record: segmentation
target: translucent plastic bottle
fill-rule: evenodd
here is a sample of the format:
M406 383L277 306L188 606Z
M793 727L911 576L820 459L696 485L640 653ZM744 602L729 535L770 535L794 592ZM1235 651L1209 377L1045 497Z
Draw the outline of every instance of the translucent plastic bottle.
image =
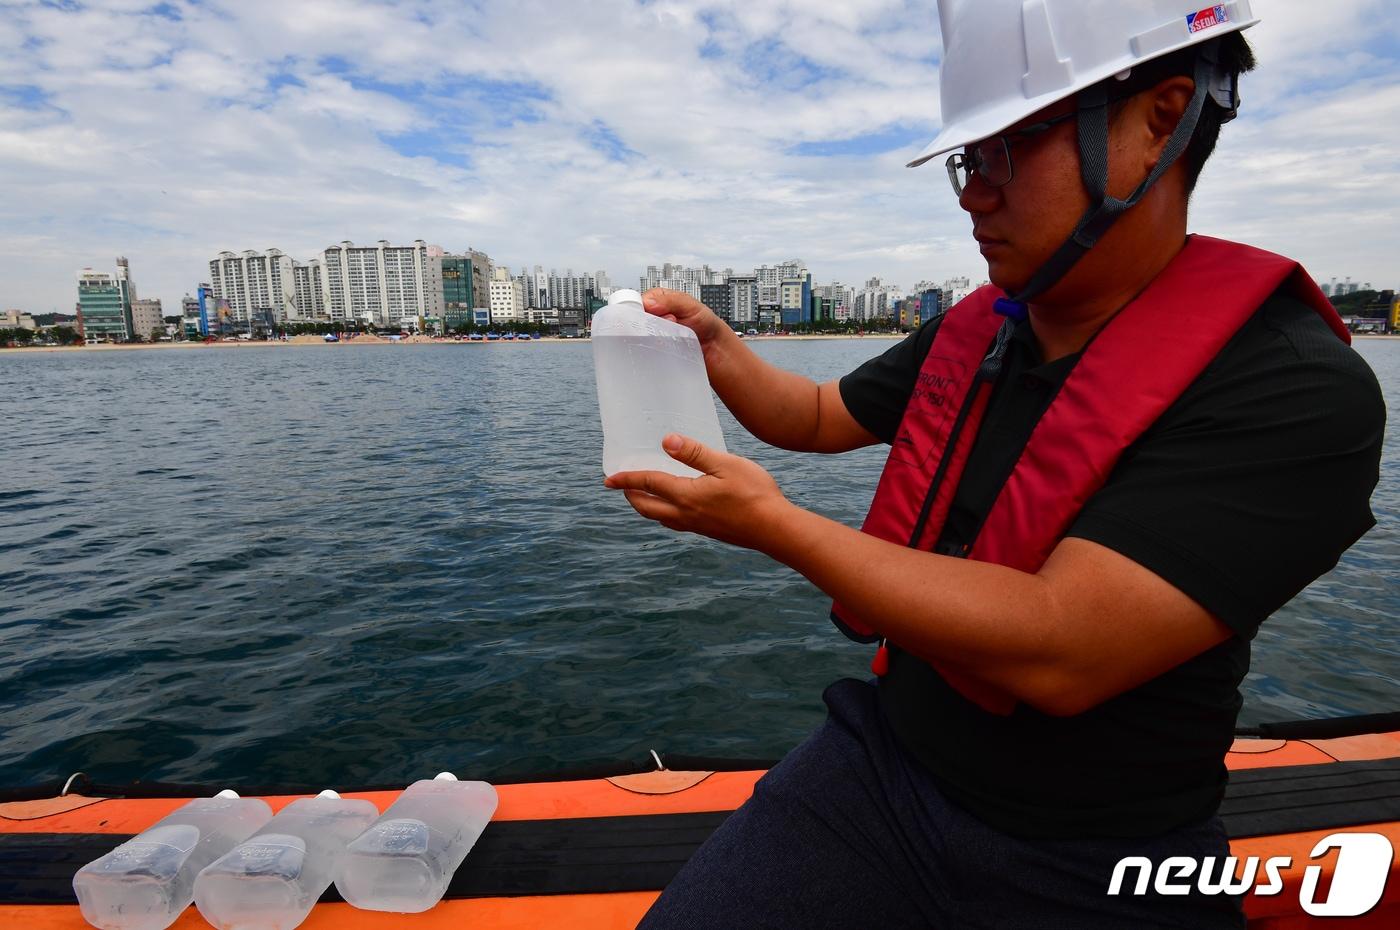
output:
M194 885L194 900L202 916L218 930L291 930L301 924L334 878L335 868L347 845L377 818L380 812L370 801L343 799L333 791L325 791L316 797L299 799L286 806L256 834L200 872Z
M497 793L491 785L481 781L460 782L450 773L441 773L433 780L421 780L409 786L370 828L350 843L337 869L336 886L345 901L361 909L406 913L430 910L442 898L452 877L497 809Z
M634 470L656 470L694 478L701 473L671 458L661 447L661 440L671 431L689 436L718 451L726 450L697 335L690 328L644 311L638 292L625 289L614 292L607 306L596 312L592 324L592 342L604 440L603 467L605 475Z
M77 871L72 882L83 918L101 930L163 930L171 925L192 901L195 878L202 869L254 833L272 818L271 808L261 799L242 799L234 791L223 791L214 797L192 800L142 833Z

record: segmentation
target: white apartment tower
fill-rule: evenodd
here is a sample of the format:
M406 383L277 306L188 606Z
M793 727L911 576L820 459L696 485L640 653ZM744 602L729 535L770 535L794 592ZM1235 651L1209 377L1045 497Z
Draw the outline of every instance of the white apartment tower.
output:
M323 263L321 259L314 259L307 263L293 262L292 271L294 286L294 304L296 316L289 318L302 321L325 320L329 318L326 308L325 297Z
M271 315L273 321L279 322L298 318L293 279L293 259L276 249L269 249L264 253L249 250L238 254L226 250L208 264L215 300L226 300L235 323L246 323L255 316Z
M380 326L395 327L405 320L443 316L441 248L417 239L412 246L393 246L385 239L375 245L360 247L348 241L327 248L323 254L323 294L326 311L332 319L360 320Z

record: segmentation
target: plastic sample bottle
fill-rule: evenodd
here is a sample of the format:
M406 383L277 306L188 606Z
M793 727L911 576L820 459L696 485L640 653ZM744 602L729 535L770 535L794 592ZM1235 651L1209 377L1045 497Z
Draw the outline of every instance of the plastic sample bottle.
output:
M211 798L201 798L189 802L124 844L80 869L74 876L73 885L82 916L88 923L103 930L163 930L171 925L192 901L195 878L202 869L253 834L273 817L270 807L259 798L241 799L235 792L226 790Z
M689 436L716 450L726 450L697 335L688 327L646 312L636 290L618 289L592 319L592 340L596 379L604 438L603 467L605 475L634 470L657 470L686 477L698 477L700 472L670 457L660 446L665 435L674 432Z
M291 930L302 923L333 879L337 863L347 845L379 816L378 809L370 801L344 799L329 789L314 798L299 799L286 806L256 834L200 872L194 884L194 901L203 917L218 930Z
M474 845L497 808L497 793L491 785L481 781L459 782L451 773L440 773L435 779L418 781L408 787L370 828L350 843L337 868L336 887L347 903L362 909L413 914L431 909L443 896L454 873Z

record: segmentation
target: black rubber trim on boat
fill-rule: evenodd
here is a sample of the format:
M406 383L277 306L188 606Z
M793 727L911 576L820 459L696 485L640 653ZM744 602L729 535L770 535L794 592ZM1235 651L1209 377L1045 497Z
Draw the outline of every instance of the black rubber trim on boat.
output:
M1357 827L1368 824L1400 821L1400 759L1392 759L1264 768L1232 772L1219 813L1231 838Z
M1260 724L1256 726L1236 728L1236 736L1278 739L1328 739L1390 732L1400 730L1400 711L1329 719L1301 720Z
M525 821L491 822L449 886L447 897L454 898L655 891L665 887L703 841L732 812L720 812ZM82 866L131 838L128 834L34 834L0 834L0 905L77 904L72 889L73 874ZM332 884L321 901L341 901Z

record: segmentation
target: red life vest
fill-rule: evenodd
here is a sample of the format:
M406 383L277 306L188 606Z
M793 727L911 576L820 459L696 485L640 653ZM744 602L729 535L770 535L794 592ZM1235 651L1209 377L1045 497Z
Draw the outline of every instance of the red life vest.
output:
M1122 453L1181 395L1271 294L1286 282L1293 295L1312 307L1345 343L1351 338L1334 308L1301 266L1282 256L1223 240L1194 236L1139 297L1117 313L1089 344L1039 422L973 542L950 554L1000 564L1029 573L1038 572L1086 502L1104 484ZM917 378L862 530L887 541L930 552L937 542L991 395L999 364L985 364L998 358L1011 327L992 308L1001 290L987 285L948 310ZM985 709L1009 714L1008 696L975 682L939 671L950 684ZM832 620L852 639L871 643L881 637L844 606L833 603ZM883 645L872 668L881 676L887 661Z

